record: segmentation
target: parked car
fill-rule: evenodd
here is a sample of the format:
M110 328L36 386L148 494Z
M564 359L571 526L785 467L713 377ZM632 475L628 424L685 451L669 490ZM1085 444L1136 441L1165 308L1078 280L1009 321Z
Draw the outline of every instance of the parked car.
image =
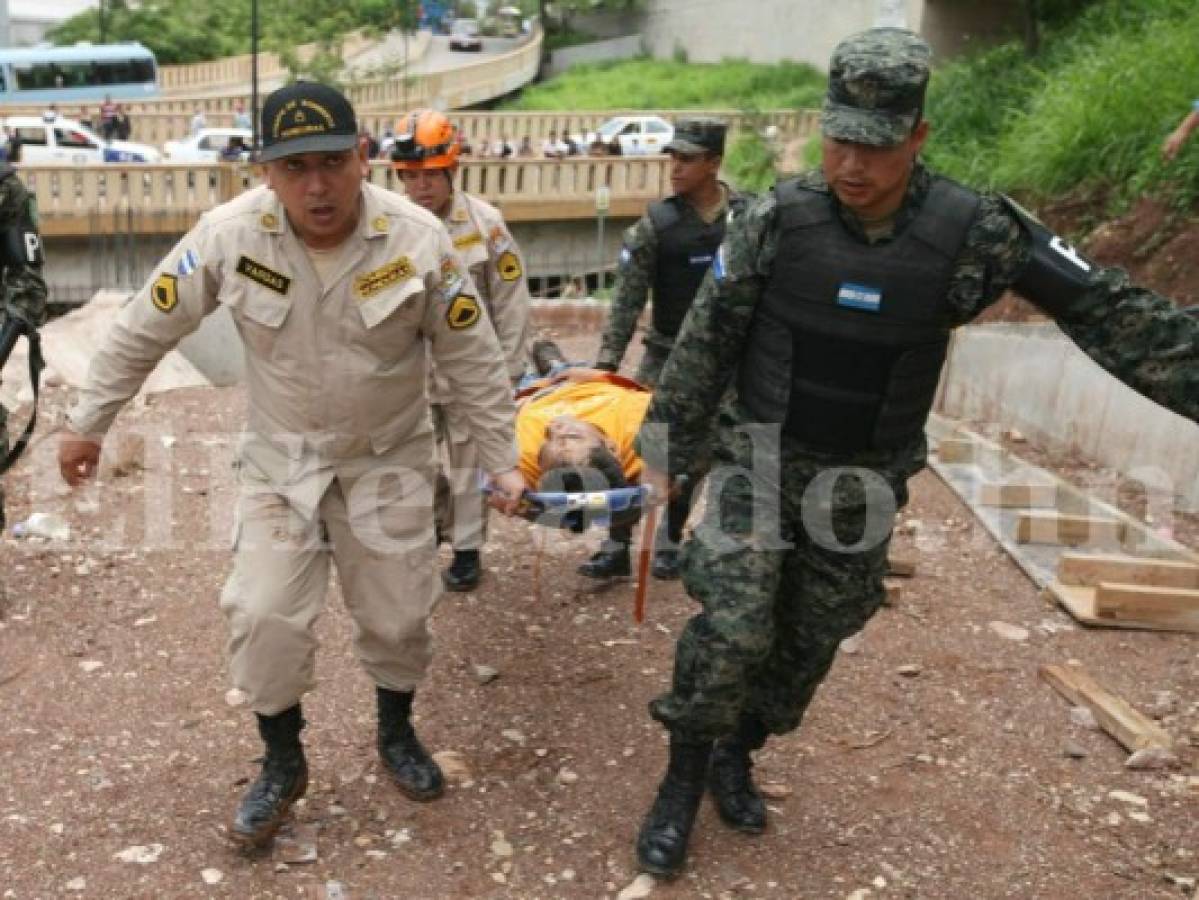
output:
M50 164L81 165L100 163L157 163L162 161L162 153L150 145L116 140L107 142L89 128L72 119L57 117L47 120L38 116L10 116L2 120L4 128L10 137L19 137L21 145L20 163L38 165Z
M231 138L237 137L241 139L246 150L242 158L248 157L252 139L252 129L230 127L203 128L195 134L181 140L165 142L164 149L166 159L170 161L189 162L215 162L219 160L221 152L227 147Z
M478 22L474 19L456 19L452 25L449 44L450 50L482 51L483 43Z
M673 139L674 129L672 124L661 117L649 115L615 117L605 122L595 131L585 135L572 137L584 150L598 142L603 144L611 153L623 155L645 155L662 153L665 146Z

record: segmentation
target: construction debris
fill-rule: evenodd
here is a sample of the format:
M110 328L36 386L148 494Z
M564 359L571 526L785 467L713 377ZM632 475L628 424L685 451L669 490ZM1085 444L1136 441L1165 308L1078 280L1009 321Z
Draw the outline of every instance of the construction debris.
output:
M1172 750L1172 738L1163 729L1124 700L1101 686L1081 666L1045 665L1038 672L1052 687L1073 704L1091 708L1101 728L1132 753L1150 748Z

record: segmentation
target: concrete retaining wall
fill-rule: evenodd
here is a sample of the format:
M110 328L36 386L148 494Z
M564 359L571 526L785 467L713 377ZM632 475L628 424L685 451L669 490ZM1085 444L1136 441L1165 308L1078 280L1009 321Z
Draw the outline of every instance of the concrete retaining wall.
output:
M549 61L543 69L543 76L550 77L558 75L566 71L574 65L637 57L645 52L645 44L640 33L556 50L549 54Z
M999 423L1006 428L1015 428L1051 450L1077 453L1151 486L1172 491L1184 511L1199 511L1199 426L1158 406L1107 374L1053 325L974 325L956 331L945 373L940 412L956 418Z

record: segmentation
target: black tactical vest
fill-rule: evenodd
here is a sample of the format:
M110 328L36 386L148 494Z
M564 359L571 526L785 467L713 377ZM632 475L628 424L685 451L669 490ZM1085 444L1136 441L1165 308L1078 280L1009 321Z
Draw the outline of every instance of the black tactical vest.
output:
M932 406L952 327L947 292L955 261L979 205L979 196L959 184L937 177L921 210L900 235L886 244L868 245L848 232L840 221L827 192L803 188L794 180L777 187L779 241L773 271L757 307L738 375L739 398L756 421L782 424L784 433L815 449L836 452L899 448L919 438Z
M648 212L657 238L657 264L653 282L652 325L657 332L668 337L676 336L689 309L724 237L726 217L722 216L708 225L686 201L678 197L670 197L650 205ZM744 203L744 199L729 193L729 210L738 210Z

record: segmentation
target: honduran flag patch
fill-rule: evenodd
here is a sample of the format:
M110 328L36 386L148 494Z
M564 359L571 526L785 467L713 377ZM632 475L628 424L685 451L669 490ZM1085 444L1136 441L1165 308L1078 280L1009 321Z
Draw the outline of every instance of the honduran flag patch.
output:
M881 307L881 289L869 286L847 282L840 285L836 301L839 306L871 312L879 312Z

